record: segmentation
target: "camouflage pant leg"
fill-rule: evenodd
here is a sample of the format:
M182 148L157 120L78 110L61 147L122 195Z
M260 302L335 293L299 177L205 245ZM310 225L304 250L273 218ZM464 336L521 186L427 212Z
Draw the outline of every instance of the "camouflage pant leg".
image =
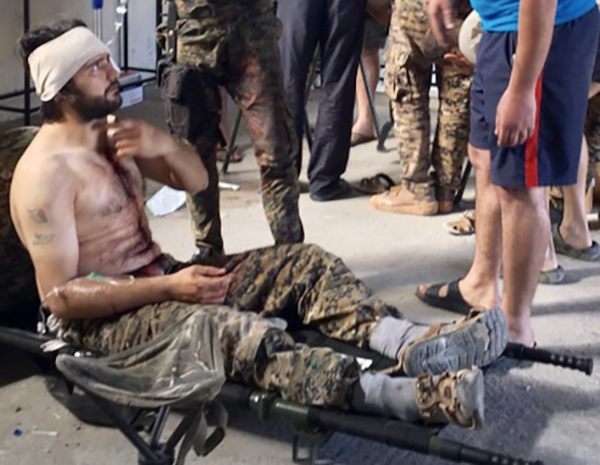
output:
M467 154L469 123L469 108L471 76L457 71L455 67L441 65L437 74L439 93L439 118L432 150L432 159L439 187L444 190L455 191L459 188L464 161Z
M427 14L421 2L406 2L396 1L391 20L388 50L386 54L385 84L387 93L391 100L395 135L398 142L398 150L400 158L402 180L408 189L419 195L431 195L433 184L428 172L431 166L430 147L430 127L429 94L432 66L422 55L419 46L424 39L427 29Z
M386 316L400 316L398 311L382 301L346 267L342 260L314 245L290 245L273 247L247 252L230 287L226 303L266 316L279 316L291 322L314 327L325 335L368 349L370 335L380 319Z
M197 246L210 247L220 254L223 250L223 242L221 234L221 223L219 211L219 202L218 173L216 161L216 146L220 140L219 129L221 102L217 79L207 72L184 65L172 65L164 71L162 82L162 90L168 125L173 135L186 140L196 148L208 172L209 182L207 189L192 196L188 194L187 203Z
M299 190L294 156L297 142L293 126L293 119L287 104L283 83L283 78L277 41L280 24L274 14L265 14L239 24L230 37L227 62L227 89L240 107L246 119L248 130L255 144L255 153L260 169L263 206L272 233L277 244L300 243L304 240L304 233L298 209Z
M588 186L594 176L596 167L600 161L600 93L589 100L587 116L585 128L585 135L587 140L589 153Z
M346 408L352 395L352 388L359 375L359 368L354 358L321 348L312 349L302 345L295 345L289 335L255 313L239 311L230 307L194 305L176 302L166 302L161 304L149 305L128 313L112 318L63 322L60 334L62 338L73 344L109 354L119 352L151 340L171 326L197 312L205 312L210 315L217 329L222 350L225 372L228 378L267 389L279 391L284 398L307 404Z

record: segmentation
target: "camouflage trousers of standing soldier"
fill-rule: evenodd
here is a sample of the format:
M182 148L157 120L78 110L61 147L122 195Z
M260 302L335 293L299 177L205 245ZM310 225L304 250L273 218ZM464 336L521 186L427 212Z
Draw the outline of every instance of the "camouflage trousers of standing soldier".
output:
M386 91L391 100L395 132L400 158L402 183L412 192L420 196L430 197L435 194L434 186L445 195L451 195L459 188L462 169L467 150L469 123L469 96L471 77L442 61L435 63L437 84L439 91L439 116L433 144L430 150L431 124L429 96L433 63L427 60L423 53L429 28L426 3L419 0L402 1L396 0L391 19L388 48L386 52L386 64L385 79ZM430 176L433 167L434 177Z
M285 398L305 404L347 408L352 397L353 387L359 376L360 370L354 358L323 348L311 348L301 344L295 344L290 335L271 322L268 317L284 318L291 326L311 326L327 336L367 349L370 335L382 317L389 316L400 317L399 312L376 297L366 285L356 278L340 259L313 245L285 245L246 252L236 271L236 276L232 282L224 305L204 305L169 302L145 306L132 312L106 319L64 321L60 323L59 336L71 343L110 354L147 342L174 324L195 312L206 312L211 316L218 330L227 376L231 379L270 390L277 390Z
M197 149L208 171L209 185L205 191L187 198L197 245L214 249L218 254L223 251L219 205L218 173L216 163L216 149L222 138L219 128L221 105L219 86L224 86L244 114L249 134L254 142L255 152L260 171L262 199L265 213L276 244L299 243L303 241L304 234L298 208L299 189L293 156L297 142L293 129L292 116L286 102L277 40L279 35L280 25L273 12L251 12L248 6L235 7L240 12L234 20L232 12L220 18L209 6L193 9L194 18L178 20L177 64L171 64L160 71L162 93L165 104L168 126L173 134L188 141ZM184 10L185 2L177 7Z

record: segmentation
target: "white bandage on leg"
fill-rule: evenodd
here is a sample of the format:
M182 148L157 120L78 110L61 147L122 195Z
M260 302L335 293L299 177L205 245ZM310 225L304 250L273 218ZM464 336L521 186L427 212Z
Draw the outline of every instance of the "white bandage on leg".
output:
M85 27L76 27L35 49L29 57L28 61L33 82L42 102L46 102L52 100L72 77L79 71L86 62L98 55L105 53L110 53L110 49L89 30ZM111 61L114 67L118 70L117 66Z

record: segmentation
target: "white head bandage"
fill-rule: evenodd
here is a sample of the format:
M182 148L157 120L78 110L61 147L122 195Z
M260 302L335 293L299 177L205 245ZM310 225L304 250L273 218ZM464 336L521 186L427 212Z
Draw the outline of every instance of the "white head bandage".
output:
M29 57L28 61L32 79L35 85L36 91L43 103L52 100L72 77L82 68L85 63L96 56L106 53L110 53L110 49L102 42L86 27L76 27L35 49Z

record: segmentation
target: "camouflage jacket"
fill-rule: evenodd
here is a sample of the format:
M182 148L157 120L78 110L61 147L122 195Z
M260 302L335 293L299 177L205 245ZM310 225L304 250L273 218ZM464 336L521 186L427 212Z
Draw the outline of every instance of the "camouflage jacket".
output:
M176 6L178 19L176 27L177 39L177 62L184 62L197 66L216 67L222 49L226 41L231 28L262 16L274 16L274 0L173 0ZM165 20L158 28L157 32L159 45L166 51L167 25Z

